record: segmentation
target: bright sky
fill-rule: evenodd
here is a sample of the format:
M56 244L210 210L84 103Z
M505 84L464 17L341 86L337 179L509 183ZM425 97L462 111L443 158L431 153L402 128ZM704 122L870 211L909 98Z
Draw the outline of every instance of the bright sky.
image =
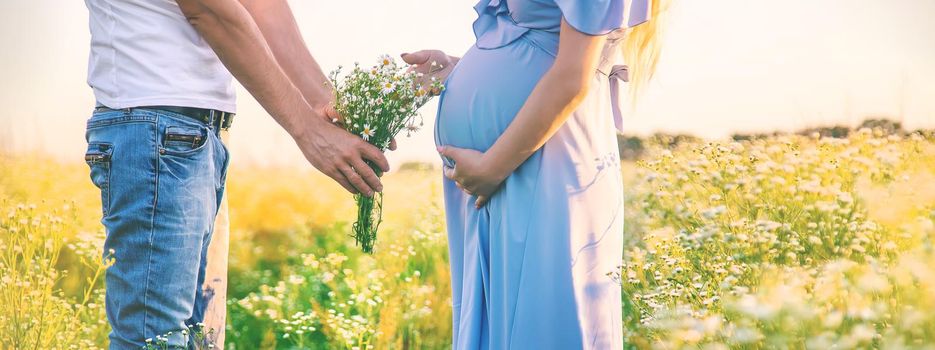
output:
M724 137L735 131L789 130L811 125L838 123L853 125L869 115L897 116L910 128L935 127L935 25L935 0L794 0L772 1L725 0L676 0L668 25L663 57L655 79L626 122L631 133L646 134L656 131L685 132L708 137ZM95 101L85 81L89 38L86 8L81 0L1 0L0 9L0 150L26 151L36 149L79 161L85 148L84 123ZM355 61L370 62L379 55L434 47L458 55L472 45L473 0L371 0L337 1L292 0L292 5L305 39L326 71ZM241 87L238 91L239 114L232 131L232 148L236 162L303 164L302 157L288 137ZM390 156L394 163L412 159L432 161L436 160L430 127L411 138L401 140L400 150ZM427 126L434 121L434 103L423 110Z

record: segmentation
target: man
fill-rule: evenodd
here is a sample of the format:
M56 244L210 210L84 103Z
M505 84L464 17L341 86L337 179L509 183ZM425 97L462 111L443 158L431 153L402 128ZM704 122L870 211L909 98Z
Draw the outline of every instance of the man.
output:
M286 0L85 0L90 14L91 46L88 80L97 100L97 108L88 123L86 159L91 168L91 180L102 190L103 222L107 232L105 247L117 260L107 272L106 312L112 328L110 349L139 349L149 340L165 335L170 347L187 347L191 345L184 328L202 322L209 295L201 287L205 281L207 253L224 188L229 153L219 137L230 125L235 108L235 97L230 78L235 77L292 137L310 163L351 192L369 195L382 189L378 176L364 163L366 158L388 171L387 161L379 150L329 122L338 116L328 106L332 95L324 74L305 46Z

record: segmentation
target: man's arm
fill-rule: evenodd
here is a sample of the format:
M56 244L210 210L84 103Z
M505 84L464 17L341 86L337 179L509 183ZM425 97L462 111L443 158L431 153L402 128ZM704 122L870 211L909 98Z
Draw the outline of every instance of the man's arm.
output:
M331 84L314 58L302 37L293 14L286 0L239 0L254 20L270 48L276 60L296 87L300 90L307 102L313 106L321 106L328 105L333 99Z
M383 154L376 148L357 137L330 123L325 116L327 104L313 107L276 60L272 51L253 18L243 5L236 0L177 0L181 10L191 24L215 51L219 58L237 79L293 138L311 164L353 193L359 192L369 195L382 189L379 179L363 159L369 159L387 172L388 164Z

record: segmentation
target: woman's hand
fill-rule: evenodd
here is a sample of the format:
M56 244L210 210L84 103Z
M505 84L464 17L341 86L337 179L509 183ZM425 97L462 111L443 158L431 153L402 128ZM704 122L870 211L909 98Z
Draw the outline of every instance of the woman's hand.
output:
M564 124L586 97L597 67L606 37L589 35L578 31L563 20L560 36L558 56L549 70L540 80L515 117L493 145L483 153L452 148L439 150L441 154L456 160L455 169L445 169L445 175L454 180L467 192L478 196L476 203L478 207L482 206L497 189L503 180L543 146Z
M439 82L444 82L458 61L458 57L450 56L439 50L423 50L412 53L404 53L400 55L404 62L413 66L411 70L424 75L417 81L422 88L431 84L433 78ZM437 96L440 92L433 88L430 93Z
M488 202L490 197L497 191L500 185L509 174L501 174L485 160L484 153L474 150L464 149L448 146L438 147L438 152L443 156L448 158L454 162L454 167L444 167L444 175L455 182L465 192L470 195L477 196L475 207L479 209Z

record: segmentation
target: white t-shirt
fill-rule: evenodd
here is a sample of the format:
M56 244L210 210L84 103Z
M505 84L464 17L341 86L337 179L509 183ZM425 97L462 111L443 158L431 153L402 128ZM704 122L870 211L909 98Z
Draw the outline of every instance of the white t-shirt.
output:
M91 46L88 73L88 83L93 89L98 103L111 108L123 108L158 105L214 109L227 112L236 112L236 100L231 75L211 48L188 22L174 0L85 0L90 16Z

